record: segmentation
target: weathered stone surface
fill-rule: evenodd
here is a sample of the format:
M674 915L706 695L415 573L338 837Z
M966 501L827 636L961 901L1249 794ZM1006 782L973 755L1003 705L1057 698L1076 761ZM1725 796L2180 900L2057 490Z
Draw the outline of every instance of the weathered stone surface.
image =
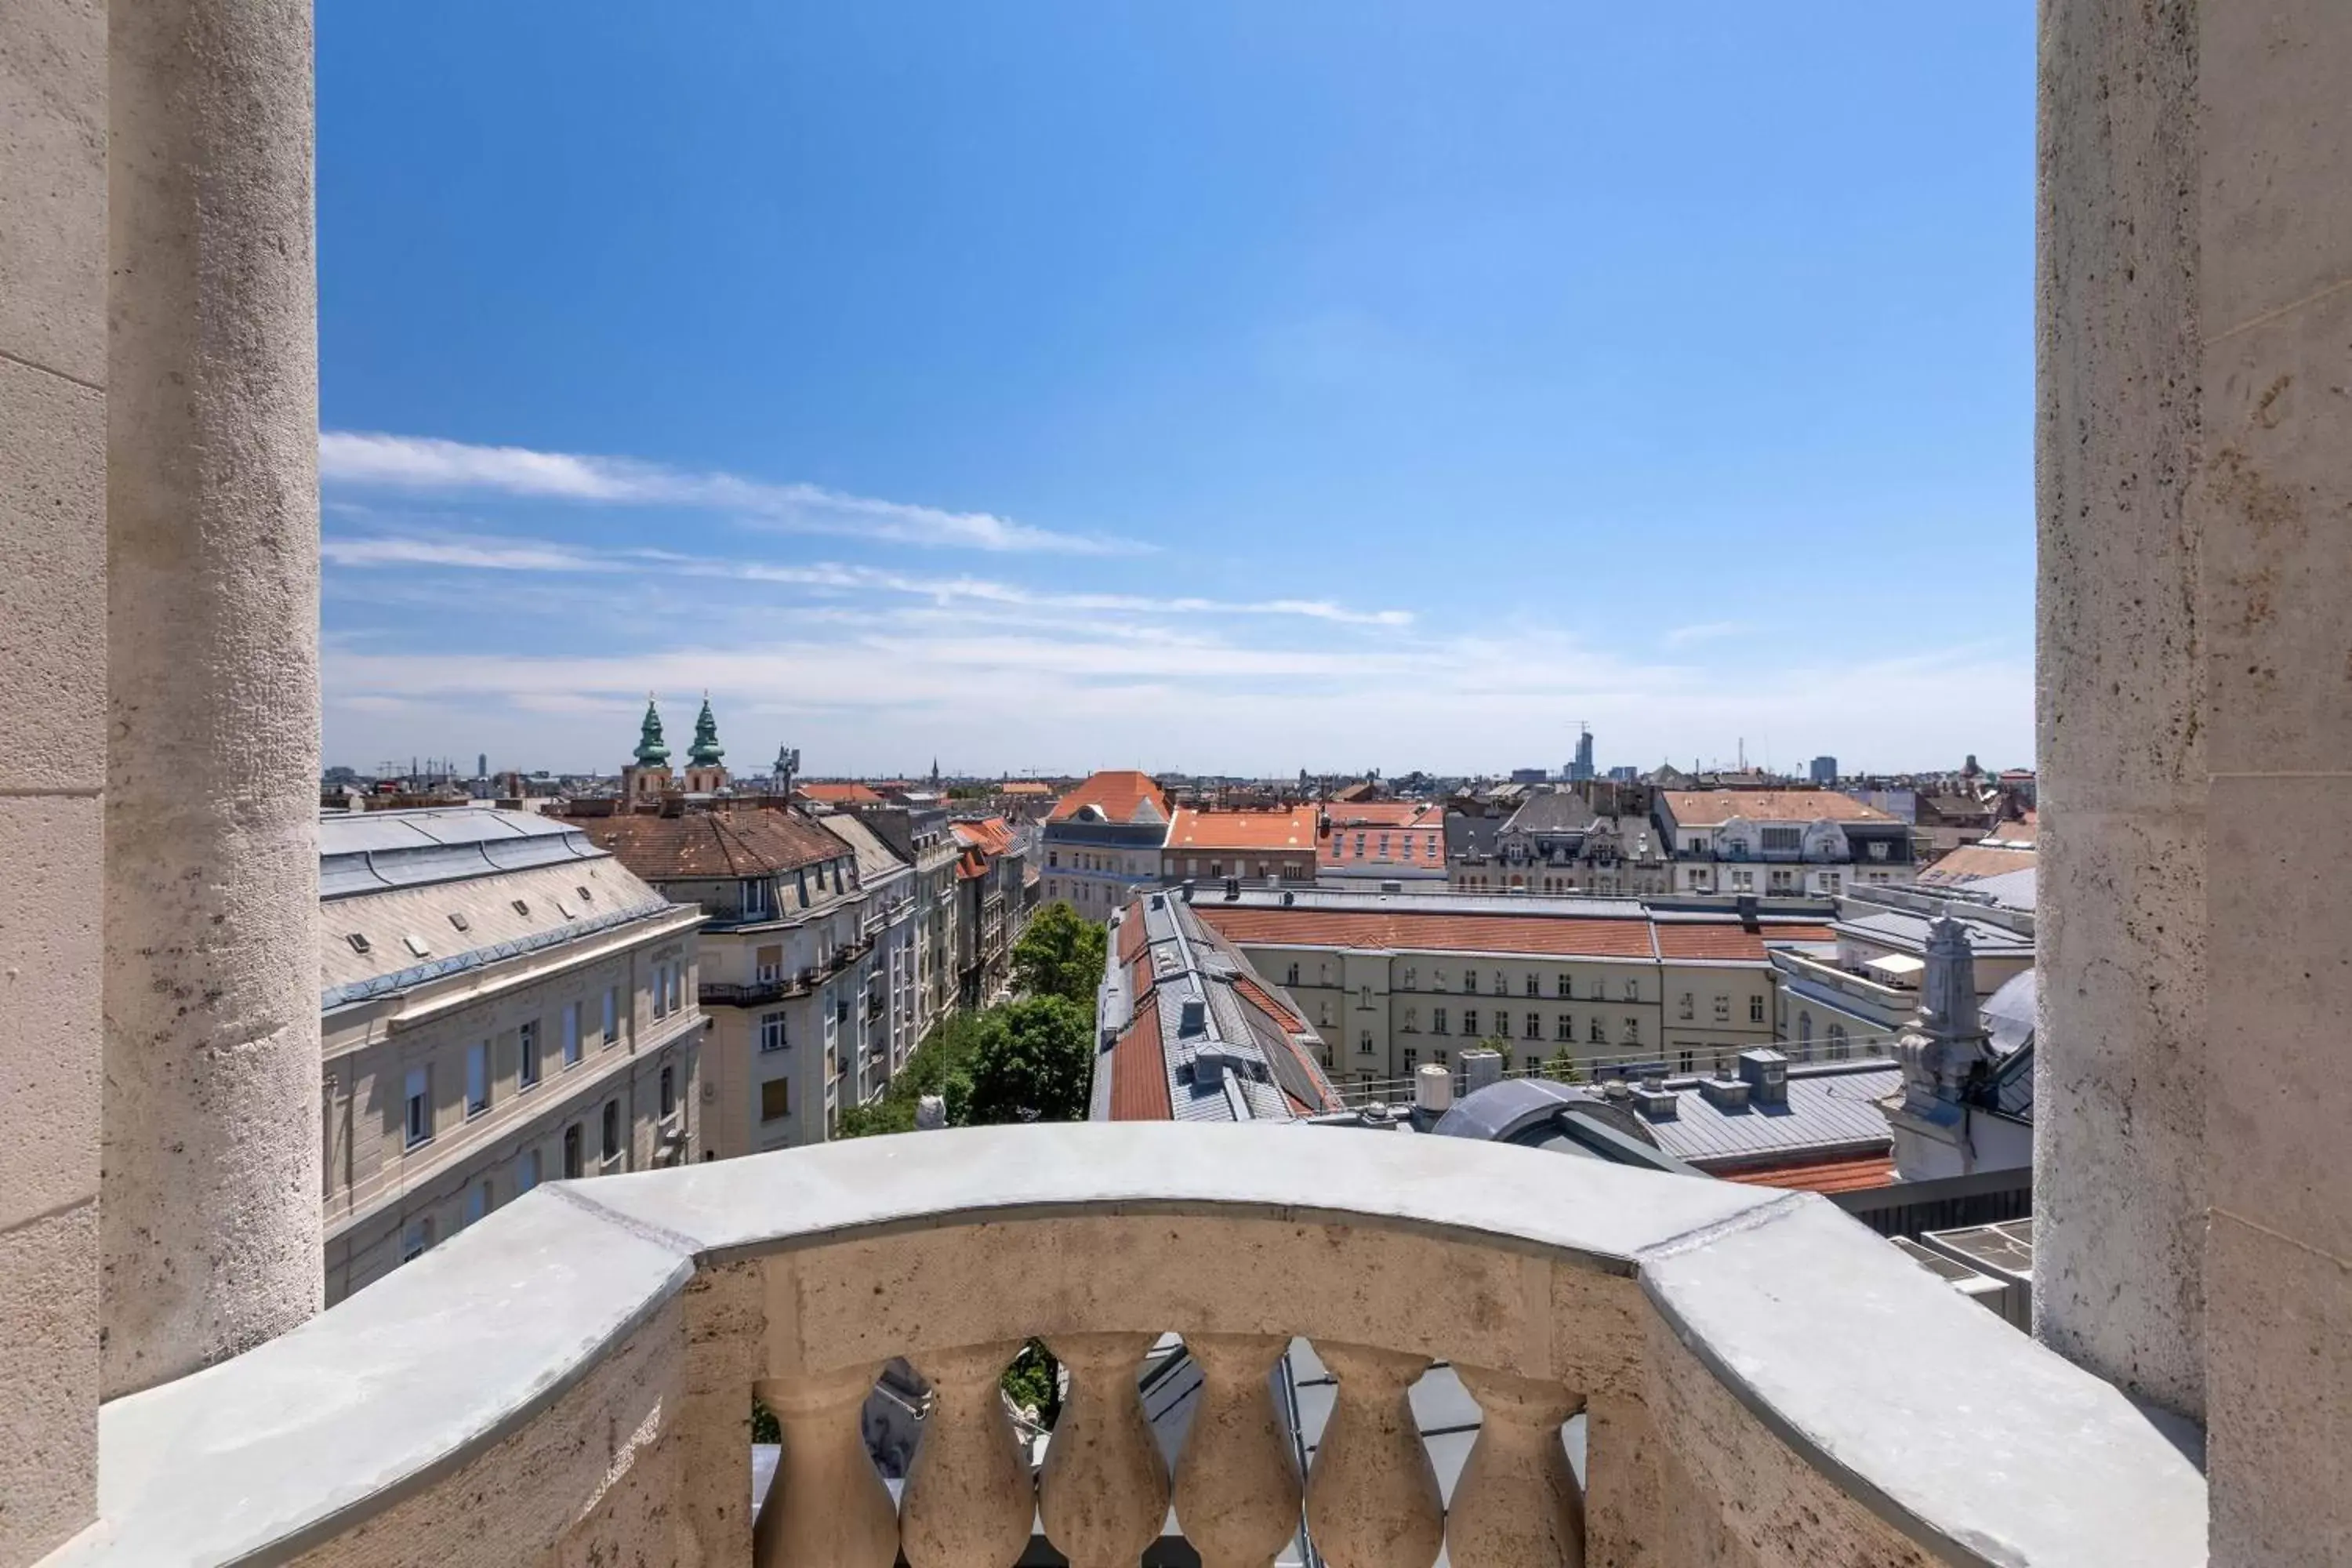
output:
M2218 1300L2229 1304L2209 1325L2210 1386L2207 1458L2212 1489L2211 1532L2215 1564L2311 1564L2352 1562L2352 1443L2345 1440L2352 1394L2352 1259L2319 1251L2224 1213L2215 1214L2207 1264Z
M0 353L95 387L105 375L106 189L106 6L102 0L16 0L0 10ZM22 458L12 440L11 459Z
M0 1230L0 1563L30 1563L81 1529L95 1515L97 1474L96 1205L89 1198Z
M10 742L0 752L0 791L95 794L104 778L106 688L104 466L106 412L103 394L41 370L0 357L0 430L7 433L6 462L0 464L0 731ZM15 292L12 279L0 297Z
M319 769L317 402L311 165L311 13L309 0L156 0L110 7L108 479L109 598L103 1273L106 1388L118 1394L179 1374L268 1339L316 1311L322 1297L315 792Z
M2199 438L2197 15L2194 0L2044 0L2041 30L2036 455L2039 542L2037 743L2042 825L2036 1151L2037 1334L2083 1363L2187 1415L2201 1408L2201 1292L2196 1237L2203 1211L2203 1143L2193 1099L2205 1031L2202 928L2204 664L2198 602L2200 542L2184 512Z
M100 802L91 796L0 795L0 864L8 867L7 917L0 921L0 1106L6 1107L7 1136L0 1141L0 1230L64 1207L94 1200L98 1193L100 940L93 889L100 875ZM0 1409L6 1405L5 1384L0 1384Z

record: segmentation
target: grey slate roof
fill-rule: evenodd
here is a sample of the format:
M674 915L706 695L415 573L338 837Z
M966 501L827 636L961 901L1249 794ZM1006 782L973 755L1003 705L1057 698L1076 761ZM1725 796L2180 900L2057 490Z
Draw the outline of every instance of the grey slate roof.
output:
M1580 795L1565 792L1549 792L1530 796L1507 822L1505 831L1537 834L1562 834L1584 831L1597 820L1596 814Z
M578 825L527 812L461 806L360 813L321 813L320 824L320 897L326 900L392 888L427 885L565 861L604 858Z

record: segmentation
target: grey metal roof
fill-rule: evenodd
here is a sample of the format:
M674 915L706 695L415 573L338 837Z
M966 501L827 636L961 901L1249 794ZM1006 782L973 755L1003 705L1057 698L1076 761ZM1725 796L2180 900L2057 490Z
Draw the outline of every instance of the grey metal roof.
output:
M1591 807L1578 795L1557 791L1533 795L1506 821L1505 831L1535 834L1580 833L1593 825L1598 818Z
M1677 1092L1676 1117L1646 1124L1660 1148L1701 1166L1863 1146L1889 1144L1892 1136L1880 1101L1901 1089L1901 1070L1894 1063L1876 1059L1790 1068L1787 1106L1749 1106L1736 1110L1718 1109L1697 1091L1698 1079L1669 1079L1665 1087Z
M393 888L422 886L574 860L606 858L578 825L532 813L482 807L461 806L361 813L322 813L320 821L320 897L330 900Z
M1832 927L1841 936L1851 936L1880 943L1916 954L1924 952L1931 917L1905 910L1874 907L1872 912L1835 921ZM1964 909L1955 908L1951 911L1961 922L1972 950L1979 955L2031 955L2034 951L2034 939L1985 920L1970 919Z
M1589 1098L1581 1091L1559 1081L1535 1079L1504 1079L1461 1098L1430 1129L1434 1135L1463 1137L1492 1142L1507 1142L1532 1129L1550 1123L1565 1107Z
M1981 1003L1979 1012L1995 1053L2004 1058L2031 1041L2035 1030L2038 987L2037 971L2030 968L2010 978Z

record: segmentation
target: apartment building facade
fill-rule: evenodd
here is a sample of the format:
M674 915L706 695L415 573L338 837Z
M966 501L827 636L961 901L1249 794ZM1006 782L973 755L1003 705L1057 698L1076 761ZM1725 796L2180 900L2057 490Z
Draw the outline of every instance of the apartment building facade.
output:
M331 1303L374 1280L546 1180L576 1179L678 1163L688 1158L698 1129L703 1016L697 1003L697 910L671 903L572 825L530 813L457 807L325 816L320 828L323 1188L326 1295Z
M1653 812L1673 868L1673 891L1679 893L1833 896L1855 888L1908 883L1917 873L1910 826L1899 818L1847 795L1829 790L1668 790L1657 791Z
M844 1100L877 1096L887 1079L873 1064L888 1060L890 966L878 941L889 916L867 889L856 848L803 812L778 805L716 804L708 808L624 813L586 821L589 837L667 897L699 909L699 1003L711 1022L703 1054L704 1100L696 1157L710 1160L819 1142L832 1135Z
M1580 793L1546 791L1529 796L1505 811L1492 802L1447 815L1446 883L1454 890L1477 893L1528 892L1555 895L1653 896L1666 893L1674 883L1663 834L1639 811L1599 813Z
M1446 873L1443 805L1437 802L1333 800L1323 806L1324 834L1319 848L1316 882L1324 886L1377 890L1381 882L1407 885L1444 881Z
M1166 792L1149 775L1133 770L1095 773L1062 796L1045 820L1039 842L1044 855L1042 900L1068 902L1084 917L1103 923L1139 892L1158 885L1173 807Z
M988 817L951 822L952 834L961 849L956 868L956 963L959 999L963 1005L978 1006L1010 979L1011 949L1027 917L1026 854L1024 838L1002 817Z
M1505 1053L1508 1070L1528 1070L1565 1055L1583 1077L1650 1066L1678 1072L1703 1070L1775 1039L1777 975L1769 955L1774 943L1827 937L1817 923L1785 922L1748 929L1733 917L1651 910L1638 901L1511 896L1482 898L1443 893L1367 895L1330 890L1224 893L1197 889L1193 911L1294 999L1326 1046L1334 1080L1362 1083L1406 1078L1422 1065L1454 1066L1461 1051L1486 1043Z
M1229 878L1251 886L1313 884L1318 876L1318 814L1314 806L1302 805L1286 809L1209 811L1180 806L1173 814L1160 858L1160 879L1171 884L1201 879L1221 883Z
M918 1044L958 1003L957 957L961 915L958 870L963 846L951 828L946 809L939 806L895 804L856 808L857 818L884 841L894 855L912 868L914 905L916 1015L914 1038Z

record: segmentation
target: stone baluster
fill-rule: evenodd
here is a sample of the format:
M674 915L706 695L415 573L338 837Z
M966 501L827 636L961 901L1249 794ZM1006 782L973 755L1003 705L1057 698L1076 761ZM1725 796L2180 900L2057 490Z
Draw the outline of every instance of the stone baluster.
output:
M1166 1470L1142 1407L1136 1379L1140 1362L1154 1336L1136 1333L1080 1333L1057 1336L1049 1347L1069 1373L1069 1389L1050 1440L1040 1479L1040 1512L1046 1535L1075 1568L1134 1568L1144 1550L1158 1539L1169 1510L1170 1489Z
M1359 1346L1318 1344L1317 1351L1338 1382L1337 1397L1305 1490L1308 1526L1314 1543L1332 1568L1431 1568L1444 1537L1442 1496L1411 1408L1408 1391L1430 1364L1423 1356Z
M1445 1536L1450 1563L1456 1568L1581 1568L1585 1561L1582 1498L1561 1438L1560 1426L1584 1404L1583 1397L1552 1384L1458 1364L1454 1369L1483 1411L1480 1432L1454 1489Z
M1001 1373L1021 1347L1018 1341L954 1348L915 1358L934 1395L904 1489L900 1545L910 1568L1010 1568L1027 1548L1036 1509L1027 1455L1000 1390Z
M1272 1396L1271 1373L1288 1342L1283 1335L1202 1335L1187 1338L1187 1349L1202 1373L1203 1384L1175 1478L1174 1499L1178 1519L1205 1568L1266 1568L1299 1527L1302 1487L1293 1445Z
M774 1480L753 1528L754 1568L891 1568L898 1553L898 1521L890 1497L866 1450L861 1426L861 1410L880 1370L869 1364L756 1384L757 1394L776 1415L782 1429L782 1453Z

